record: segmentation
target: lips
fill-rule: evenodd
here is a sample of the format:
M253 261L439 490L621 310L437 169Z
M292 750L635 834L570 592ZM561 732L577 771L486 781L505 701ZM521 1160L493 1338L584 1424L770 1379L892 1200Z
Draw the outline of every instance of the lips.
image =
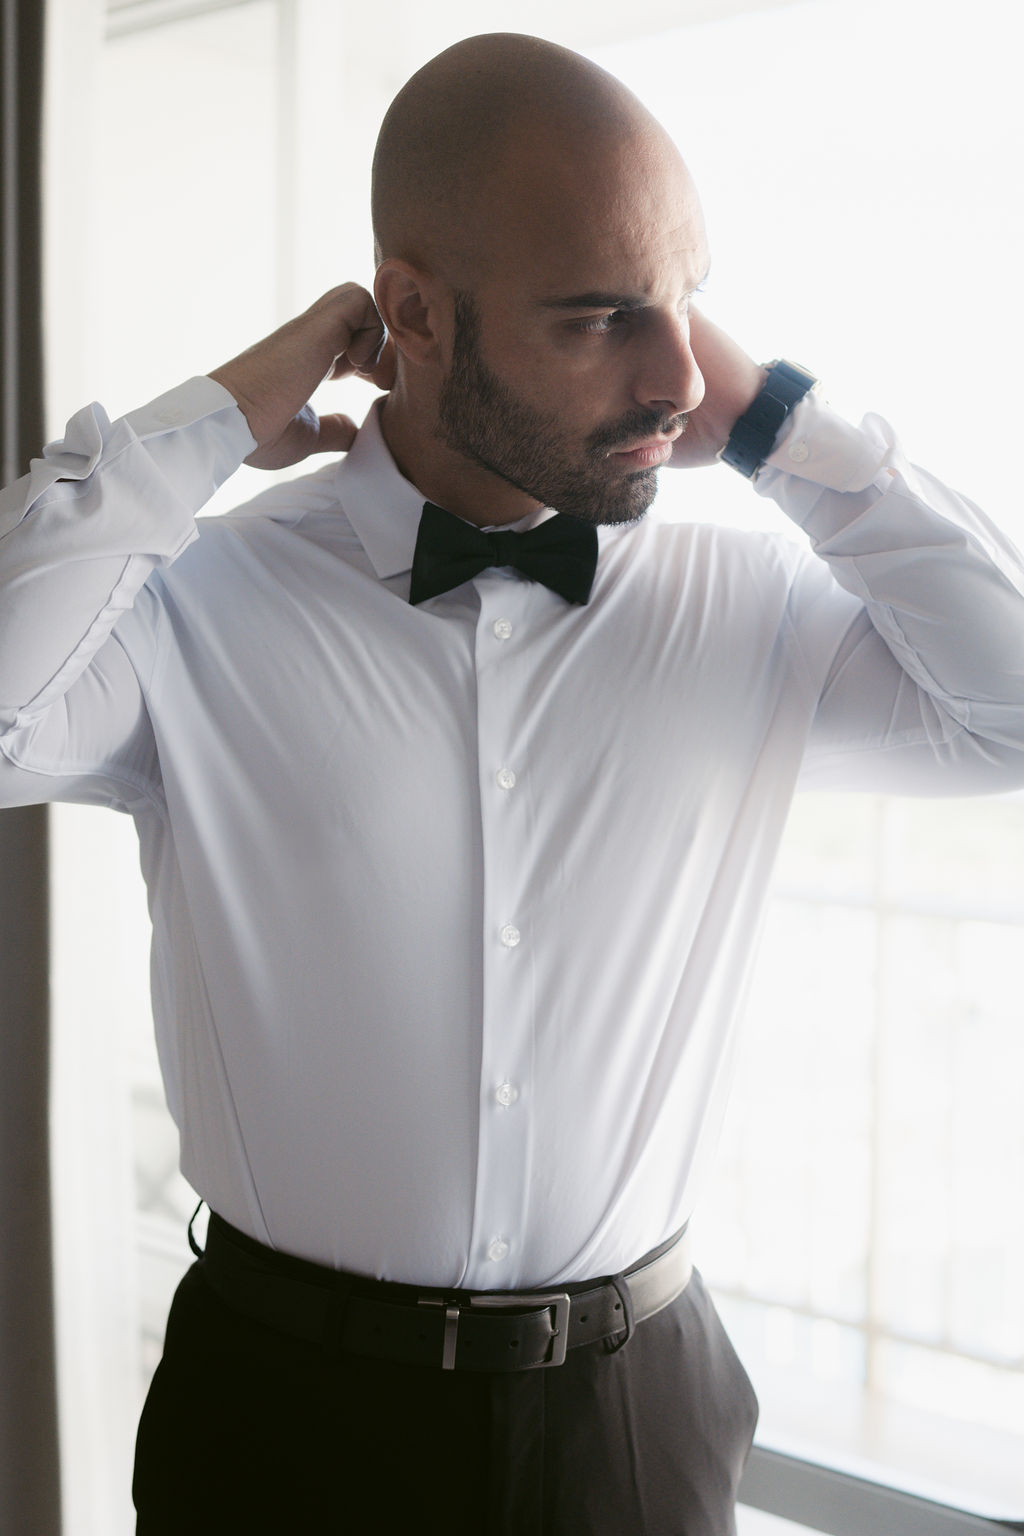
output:
M662 435L645 439L629 447L612 451L608 456L612 460L638 468L653 468L667 463L671 457L673 444L682 432L677 431L668 436Z

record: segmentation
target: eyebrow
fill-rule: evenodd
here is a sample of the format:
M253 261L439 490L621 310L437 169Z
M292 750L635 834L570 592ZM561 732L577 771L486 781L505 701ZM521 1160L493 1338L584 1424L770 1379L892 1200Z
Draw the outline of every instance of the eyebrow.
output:
M632 312L648 308L651 300L644 296L624 296L619 293L593 290L573 295L548 297L540 301L543 308L571 310L604 309ZM689 292L694 292L706 281L711 269L710 261L694 289Z
M647 307L648 300L640 298L626 298L616 294L593 291L575 295L550 297L541 301L542 306L547 308L573 310L580 309L604 309L634 311Z

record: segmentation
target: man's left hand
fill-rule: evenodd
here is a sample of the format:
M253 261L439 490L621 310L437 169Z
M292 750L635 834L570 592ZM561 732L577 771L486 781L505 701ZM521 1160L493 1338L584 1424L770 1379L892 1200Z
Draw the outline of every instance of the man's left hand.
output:
M737 343L696 308L690 308L690 342L699 369L705 380L705 396L700 406L688 414L686 429L674 445L670 466L675 467L698 467L713 464L727 442L736 421L748 409L767 381L767 371L753 360Z

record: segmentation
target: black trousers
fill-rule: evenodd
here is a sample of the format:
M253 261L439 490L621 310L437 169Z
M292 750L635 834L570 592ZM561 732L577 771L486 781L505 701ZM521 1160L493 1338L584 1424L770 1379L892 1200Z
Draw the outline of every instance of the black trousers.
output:
M613 1352L609 1340L572 1350L560 1368L493 1374L446 1372L340 1354L287 1337L232 1311L210 1290L199 1262L184 1276L171 1308L165 1346L139 1425L134 1486L139 1536L427 1536L434 1531L451 1536L734 1536L736 1487L750 1447L757 1415L757 1400L697 1272L676 1302L636 1327L624 1347Z

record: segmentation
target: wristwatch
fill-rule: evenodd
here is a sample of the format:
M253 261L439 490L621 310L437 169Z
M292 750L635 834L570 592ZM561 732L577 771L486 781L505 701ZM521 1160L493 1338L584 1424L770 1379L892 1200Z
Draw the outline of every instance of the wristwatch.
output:
M802 366L787 360L776 359L767 365L768 379L753 403L736 422L726 445L720 452L719 457L748 478L752 478L771 453L781 427L800 399L818 384L817 378Z

